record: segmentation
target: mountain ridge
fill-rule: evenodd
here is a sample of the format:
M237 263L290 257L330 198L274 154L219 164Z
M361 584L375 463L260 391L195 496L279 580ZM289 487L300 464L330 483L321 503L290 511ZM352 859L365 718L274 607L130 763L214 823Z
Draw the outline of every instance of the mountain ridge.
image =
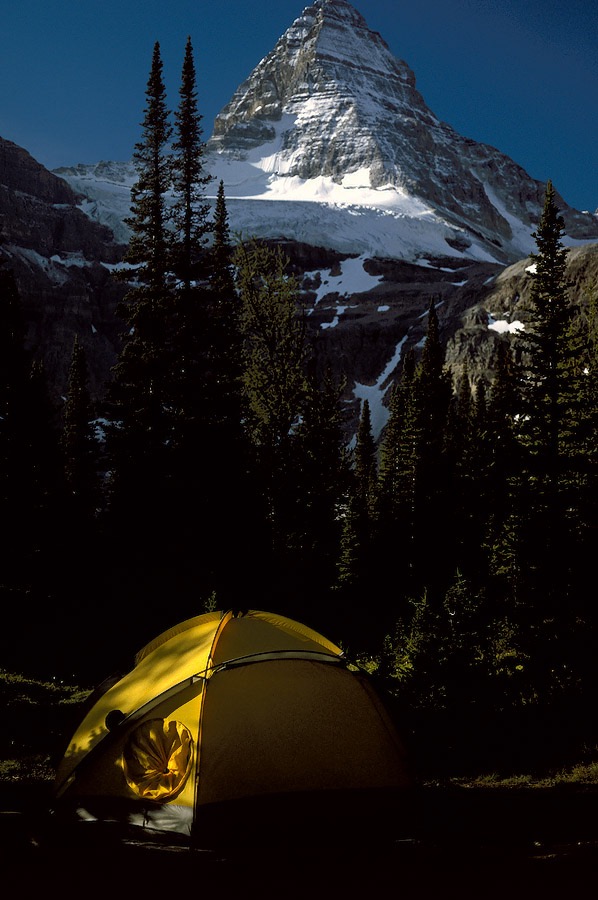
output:
M317 180L328 179L346 191L326 191L330 186L323 183L320 198L325 204L328 192L343 202L365 209L373 207L396 219L408 217L412 226L419 227L433 219L447 254L510 263L532 250L530 235L541 212L545 185L526 174L522 167L494 148L463 137L433 114L416 88L415 75L406 63L394 57L384 40L346 0L314 0L281 37L271 52L259 63L216 118L213 135L207 142L208 162L225 185L227 195L236 198L245 178L262 199L299 197L306 181L311 183L317 197ZM571 208L559 195L558 200L572 241L598 239L598 219ZM417 259L409 245L401 254L400 242L394 255ZM251 182L262 173L263 182L259 195Z
M224 183L231 228L234 234L321 245L342 252L426 262L432 256L510 264L534 251L532 234L541 213L545 184L530 177L521 166L493 147L462 136L430 110L417 89L415 74L406 63L393 55L380 33L370 30L363 16L346 0L316 0L300 14L238 88L216 118L213 132L206 142L205 169L213 178L211 200L221 179ZM135 174L131 161L62 167L53 171L89 198L82 207L89 216L110 226L121 241L128 238L124 224ZM568 246L598 239L598 216L571 208L557 192L557 200L566 224Z
M224 181L229 223L234 237L258 237L283 246L299 282L319 360L333 360L337 373L349 376L345 400L354 424L365 396L383 401L405 348L421 346L430 299L435 297L450 368L457 374L468 357L470 376L489 375L493 342L505 338L490 327L492 317L511 321L528 276L522 262L536 249L533 234L540 217L544 187L497 150L460 136L428 110L415 85L415 75L346 0L315 0L294 22L221 111L214 134L206 143L206 168L214 177L207 196L213 201L220 178ZM43 348L56 395L63 396L73 334L80 333L90 361L93 394L100 397L119 345L116 303L123 287L110 278L111 267L121 260L129 235L124 219L129 215L131 188L137 177L133 160L61 167L46 175L26 151L0 139L0 223L3 227L3 253L14 268L28 312L30 344ZM595 273L598 217L571 209L557 196L568 229L564 244ZM505 267L519 265L518 275L507 281L512 294L491 293ZM373 114L386 141L383 153L370 127ZM324 159L325 144L320 133L335 137L337 150ZM368 130L354 124L367 98ZM470 193L476 201L464 217L455 212ZM464 182L463 165L479 172ZM454 190L452 212L442 199ZM379 406L378 430L383 427L385 411ZM372 67L386 78L372 80Z
M13 272L22 299L26 329L26 345L44 364L53 397L58 400L65 392L75 333L90 360L90 389L95 396L102 393L119 344L121 327L116 318L116 307L124 288L111 277L111 270L120 263L125 250L107 226L91 219L80 208L85 199L61 178L48 171L24 149L0 137L0 257Z

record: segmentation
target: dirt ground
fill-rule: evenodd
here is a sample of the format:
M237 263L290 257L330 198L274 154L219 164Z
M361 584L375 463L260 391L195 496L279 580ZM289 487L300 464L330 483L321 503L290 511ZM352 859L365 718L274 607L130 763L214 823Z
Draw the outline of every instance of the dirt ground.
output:
M193 850L171 843L151 844L133 835L108 838L96 832L60 834L39 813L39 793L13 790L0 799L0 853L3 897L35 897L122 898L134 896L220 898L377 898L459 900L505 900L558 898L562 900L596 900L598 896L598 790L565 788L537 789L422 788L411 827L394 839L395 823L389 822L382 831L389 839L369 840L368 823L361 822L345 843L334 840L339 826L332 813L313 810L319 838L314 844L307 834L289 846L277 840L276 826L268 836L248 835L245 845Z

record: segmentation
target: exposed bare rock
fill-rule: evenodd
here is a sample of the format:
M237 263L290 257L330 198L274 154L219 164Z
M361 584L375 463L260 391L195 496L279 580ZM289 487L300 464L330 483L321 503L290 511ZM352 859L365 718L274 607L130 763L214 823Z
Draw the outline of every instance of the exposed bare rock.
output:
M463 372L465 362L472 381L482 378L490 384L494 378L493 360L497 342L502 341L516 342L518 334L528 318L531 286L533 280L532 259L526 258L502 270L473 296L474 303L465 303L463 312L460 317L454 317L444 330L447 343L447 363L451 368L455 381ZM569 284L568 295L571 304L578 305L588 299L598 284L598 244L592 243L569 249L567 255L566 277Z
M366 170L371 188L392 187L427 204L448 222L465 229L476 245L480 242L496 260L509 263L528 252L530 233L538 220L544 197L544 184L530 177L521 167L497 149L462 136L434 115L417 89L415 77L408 65L394 56L380 34L369 29L365 20L347 0L315 0L281 37L271 52L260 62L217 117L208 149L214 154L233 159L262 158L259 166L268 170L273 180L282 176L306 179L329 177L340 184L346 176ZM598 240L597 217L572 209L557 195L570 238ZM467 251L467 241L461 237L461 251Z
M415 75L347 0L313 0L237 90L217 118L205 155L206 170L215 177L210 202L222 177L232 235L260 238L283 246L299 283L318 368L330 367L344 382L349 431L354 434L363 397L374 397L380 417L374 428L377 437L384 425L384 404L408 347L420 348L427 331L427 310L434 299L450 368L456 381L466 365L471 379L491 379L496 342L516 339L517 320L523 314L531 280L528 255L536 247L532 236L541 216L545 187L499 150L464 137L434 115L417 89ZM132 161L70 166L49 173L24 150L0 139L0 222L3 252L13 267L28 311L28 342L42 353L57 394L64 391L74 334L79 335L89 357L94 393L101 395L120 342L115 308L124 288L111 278L110 267L121 260L129 236L125 220L130 211L130 189L137 175ZM598 216L572 209L557 193L556 201L565 223L572 302L598 278Z
M90 390L97 396L102 393L119 343L120 328L115 315L116 304L124 289L112 277L109 270L122 259L124 248L115 241L112 232L105 226L92 222L78 206L81 199L64 180L49 172L20 147L0 138L0 252L14 273L23 302L27 326L27 344L43 362L55 399L64 394L74 339L78 335L90 362Z

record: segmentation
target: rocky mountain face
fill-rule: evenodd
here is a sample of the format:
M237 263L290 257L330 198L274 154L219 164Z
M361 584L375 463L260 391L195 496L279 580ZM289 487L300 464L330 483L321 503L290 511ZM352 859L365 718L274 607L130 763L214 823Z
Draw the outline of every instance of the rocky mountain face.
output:
M531 288L533 280L533 263L528 257L506 267L477 291L474 297L468 299L458 298L452 309L453 315L443 317L443 335L446 345L446 359L456 381L463 372L464 366L477 377L483 376L489 384L493 377L493 359L496 343L501 340L508 340L520 330L530 308ZM598 243L589 243L568 250L566 264L566 280L569 284L568 295L572 304L577 305L587 301L595 293L598 282Z
M363 399L370 400L376 437L384 429L388 392L407 346L420 347L427 329L426 312L434 299L452 373L457 379L466 361L470 376L491 378L495 342L510 339L531 284L528 255L536 249L532 234L539 222L545 187L498 150L462 137L430 111L417 89L414 75L346 0L314 0L237 90L218 117L206 148L206 167L213 175L213 196L220 178L224 183L232 235L256 236L283 246L298 281L318 364L329 366L346 381L347 430L354 432ZM27 308L30 346L40 348L57 394L63 392L75 332L80 335L90 363L92 392L100 397L118 349L120 328L114 309L123 289L110 275L112 266L121 260L128 237L125 219L136 174L132 163L105 162L61 168L50 174L19 147L0 139L0 250L13 267ZM574 300L598 274L598 217L572 209L556 195L565 222Z
M354 436L358 424L362 400L368 399L372 416L372 431L378 439L386 423L389 395L406 349L413 346L417 355L427 334L427 313L432 300L437 310L440 338L446 348L446 363L455 385L466 370L472 385L482 377L488 386L493 381L496 346L501 341L513 342L527 318L532 280L531 259L526 258L506 267L491 263L458 261L440 268L424 268L402 260L352 259L332 255L318 260L319 269L314 273L304 274L304 262L291 268L301 280L307 319L321 371L326 365L340 378L349 376L344 396L347 413L347 431ZM571 303L577 304L588 298L598 283L598 243L589 243L568 250L566 275ZM363 292L342 294L343 273L349 263L361 265L376 285ZM323 294L327 280L333 287L336 280L340 292ZM287 248L296 254L297 245Z
M508 264L529 252L529 234L537 223L544 197L544 185L530 177L520 166L494 148L460 136L429 109L417 89L414 74L405 62L394 57L381 36L369 29L363 17L345 0L315 0L282 36L272 51L260 62L218 116L208 148L225 159L252 160L254 167L268 172L272 181L283 179L311 180L329 177L334 183L365 186L377 192L379 206L400 205L408 196L423 204L422 214L434 214L439 224L455 228L453 236L445 234L446 255L458 252L475 257L484 249L489 259ZM560 197L560 204L570 238L586 240L598 239L598 223L594 216L571 209ZM350 180L359 172L359 182ZM375 195L368 200L376 205Z
M0 253L14 273L23 303L27 327L27 345L44 364L56 400L64 393L75 335L78 335L90 362L90 389L97 395L101 394L116 352L120 330L115 318L115 306L124 289L111 276L110 271L122 258L124 247L116 242L109 228L91 220L79 207L82 200L63 179L48 171L33 159L27 151L0 137Z

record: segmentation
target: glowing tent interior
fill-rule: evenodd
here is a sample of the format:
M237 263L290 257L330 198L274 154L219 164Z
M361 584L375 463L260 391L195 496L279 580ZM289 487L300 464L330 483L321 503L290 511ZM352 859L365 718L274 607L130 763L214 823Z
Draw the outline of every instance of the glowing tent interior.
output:
M308 840L347 834L360 821L399 821L414 781L405 745L387 709L366 674L348 664L341 649L309 627L280 615L256 610L210 612L185 621L158 636L138 653L131 672L98 688L57 769L53 808L58 821L111 825L200 846L268 838Z

